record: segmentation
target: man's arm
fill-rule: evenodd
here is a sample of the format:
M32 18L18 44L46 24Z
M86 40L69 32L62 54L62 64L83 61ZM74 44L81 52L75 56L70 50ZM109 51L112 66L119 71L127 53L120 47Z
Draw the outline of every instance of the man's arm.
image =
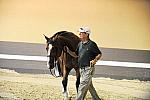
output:
M98 54L95 58L94 60L90 61L90 64L95 65L97 61L101 58L102 54Z
M95 58L94 60L97 62L100 58L101 58L102 54L98 54Z

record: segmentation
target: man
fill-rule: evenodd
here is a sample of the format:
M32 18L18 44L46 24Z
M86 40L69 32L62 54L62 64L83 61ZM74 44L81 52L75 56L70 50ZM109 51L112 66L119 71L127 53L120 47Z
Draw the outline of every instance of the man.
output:
M80 83L77 96L77 100L84 100L84 99L86 95L88 90L91 94L93 100L101 100L98 95L94 87L93 88L92 79L94 72L95 68L94 66L99 59L100 59L102 54L98 47L97 48L97 44L91 40L90 40L89 36L91 33L90 29L87 27L82 27L79 29L80 35L79 33L81 41L78 45L77 51L76 52L78 56L78 65L80 69L81 77L82 78Z

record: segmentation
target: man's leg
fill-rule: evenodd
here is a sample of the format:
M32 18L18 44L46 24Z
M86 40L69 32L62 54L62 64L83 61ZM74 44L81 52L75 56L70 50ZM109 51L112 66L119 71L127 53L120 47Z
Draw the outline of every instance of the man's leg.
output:
M91 83L89 86L89 91L92 97L92 100L101 100L98 95L94 87L93 86L92 80Z
M84 100L85 97L87 93L88 89L88 88L87 84L82 84L82 81L79 86L79 88L77 96L77 100Z
M85 97L89 88L89 86L92 80L92 77L90 73L89 75L90 71L89 66L88 68L82 69L81 70L81 77L82 77L79 87L77 96L77 100L84 100Z
M94 87L92 81L92 77L91 80L89 84L89 88L88 89L91 94L92 98L92 100L101 100L98 95ZM91 67L90 72L91 72L91 76L93 76L95 72L95 67Z

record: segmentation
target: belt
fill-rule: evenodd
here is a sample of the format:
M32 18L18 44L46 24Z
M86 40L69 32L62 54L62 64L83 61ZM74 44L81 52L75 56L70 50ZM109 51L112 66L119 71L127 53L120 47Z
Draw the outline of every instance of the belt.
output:
M88 66L84 66L80 67L80 69L84 69L88 67L91 67L87 65Z

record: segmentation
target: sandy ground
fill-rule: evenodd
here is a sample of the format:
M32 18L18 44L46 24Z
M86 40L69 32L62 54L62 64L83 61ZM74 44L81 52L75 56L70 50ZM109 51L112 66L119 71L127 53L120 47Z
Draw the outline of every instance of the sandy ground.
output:
M62 93L62 87L61 82L62 78L55 78L50 75L44 74L21 74L16 72L12 70L0 69L0 100L64 100L64 97ZM150 100L150 81L129 80L116 80L107 78L103 78L99 77L101 78L93 78L93 83L99 95L102 99L103 100L146 100L144 99ZM75 76L71 76L70 74L69 79L68 86L69 93L72 98L72 100L75 100L76 96L75 82L76 78ZM86 97L86 100L91 100L91 96L89 92L88 93Z

